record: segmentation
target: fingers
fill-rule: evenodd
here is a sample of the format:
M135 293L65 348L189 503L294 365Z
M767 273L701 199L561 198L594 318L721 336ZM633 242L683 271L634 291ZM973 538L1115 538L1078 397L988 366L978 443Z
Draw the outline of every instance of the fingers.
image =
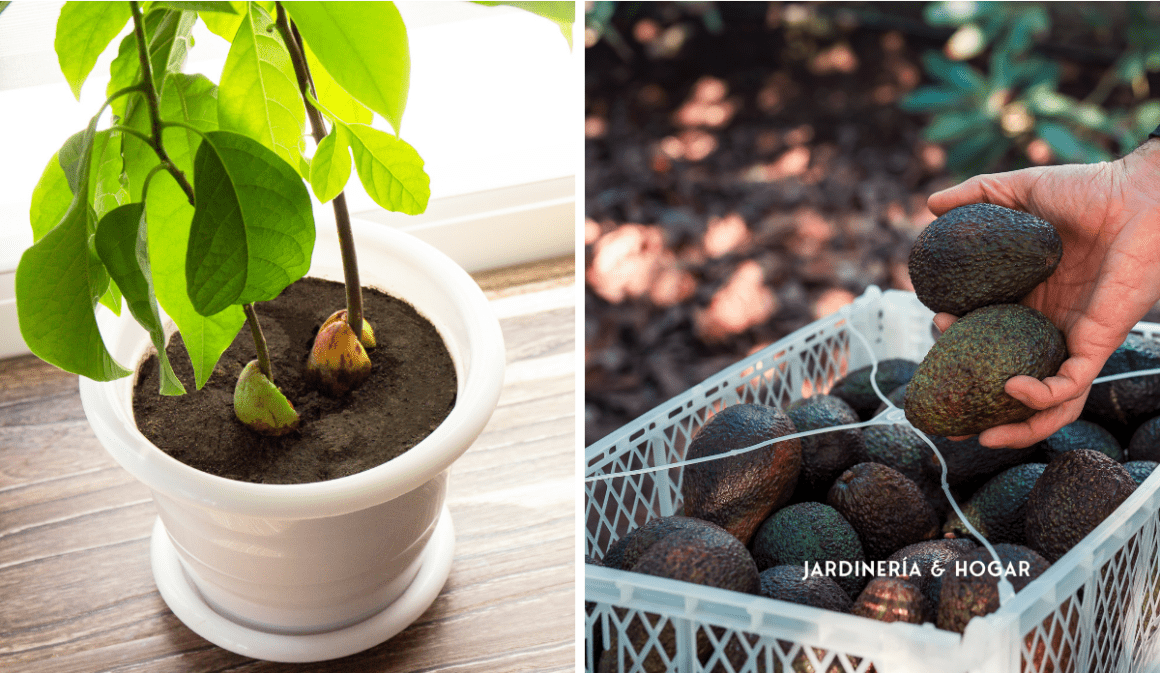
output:
M1067 424L1077 419L1081 413L1086 395L1085 395L1038 413L1025 422L1004 425L991 428L980 434L978 440L981 445L991 448L1023 448L1045 439Z
M989 203L1015 209L1026 210L1025 205L1030 191L1042 169L1037 167L1002 173L976 176L950 188L932 194L928 199L928 207L936 217L956 207L976 203Z
M940 333L944 332L959 319L957 317L949 313L937 313L933 319L934 324Z

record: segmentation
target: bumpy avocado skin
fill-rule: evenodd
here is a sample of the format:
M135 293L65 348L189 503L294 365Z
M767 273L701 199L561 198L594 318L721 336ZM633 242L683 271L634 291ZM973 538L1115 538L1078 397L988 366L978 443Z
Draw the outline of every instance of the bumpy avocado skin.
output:
M1153 417L1142 424L1132 435L1127 450L1127 461L1160 461L1160 417Z
M841 398L852 407L862 420L867 420L872 417L882 401L875 392L870 382L871 365L852 370L843 378L837 381L828 394ZM885 395L908 382L918 368L918 363L908 359L892 358L879 361L875 380L881 393Z
M1043 441L1045 463L1064 452L1081 448L1094 450L1104 453L1117 462L1123 462L1124 454L1120 444L1114 435L1101 426L1093 422L1080 419L1066 425Z
M802 565L780 565L765 569L759 574L761 595L774 599L840 612L849 612L852 601L845 591L836 584L835 579L824 575L806 576Z
M818 490L824 492L840 473L857 462L864 445L861 428L832 431L800 438L802 462L795 494L795 500L809 500ZM846 401L831 395L815 395L790 404L786 412L798 432L855 423L860 419Z
M884 559L900 548L913 543L934 538L938 534L939 522L936 514L920 489L914 482L892 468L876 463L859 463L843 473L835 482L828 495L827 503L846 519L857 531L868 559L872 561Z
M752 553L759 570L784 565L795 566L801 575L805 563L823 563L827 561L864 561L866 556L856 530L833 507L817 502L804 502L783 508L772 515L759 528L752 542ZM852 600L857 597L868 578L851 574L833 578Z
M961 509L972 525L991 543L1001 543L1024 544L1024 527L1027 503L1031 490L1046 468L1046 463L1028 463L1013 467L997 475L976 491ZM968 537L970 533L958 515L952 513L943 528L944 533L953 533L960 537Z
M977 545L970 539L937 539L909 545L895 552L886 560L898 562L904 570L905 580L917 587L926 599L929 612L926 617L933 622L936 613L943 580L946 575L946 569L953 567L953 561L974 549ZM916 569L917 573L907 574Z
M908 581L895 577L879 577L871 581L859 596L850 610L851 614L885 622L899 621L916 624L920 624L929 619L930 609L925 598L917 587Z
M971 618L991 613L999 609L998 578L986 571L977 577L969 572L961 574L952 570L945 574L940 595L937 617L937 628L963 633ZM993 546L1005 571L1010 563L1016 572L1007 577L1017 593L1047 569L1051 564L1033 550L1023 546L1001 543ZM994 561L986 547L980 547L959 558L957 562L968 568L976 561L986 565ZM1027 562L1026 574L1019 574L1020 562Z
M909 258L909 274L919 300L932 310L961 316L986 305L1017 303L1054 272L1062 257L1062 241L1054 225L1030 214L990 204L973 204L953 209L932 222L917 237Z
M1062 453L1050 463L1036 482L1028 497L1025 530L1026 544L1051 562L1055 562L1093 530L1125 500L1130 496L1137 486L1130 474L1123 466L1098 451L1079 449Z
M626 534L611 545L603 558L602 563L605 567L627 570L632 570L638 560L652 545L671 534L681 531L698 529L704 527L718 528L718 526L696 518L681 516L670 516L653 519Z
M1158 465L1156 461L1149 461L1142 460L1138 461L1130 461L1123 464L1125 468L1137 485L1141 485L1155 470Z
M709 521L723 527L744 544L749 544L756 529L771 513L788 502L794 490L801 467L801 443L795 438L731 457L697 463L685 467L682 485L685 515ZM685 453L688 459L715 455L750 446L795 432L794 425L782 411L765 405L742 404L727 407L713 417L694 438Z
M1027 375L1039 379L1054 375L1068 355L1064 335L1040 311L1017 304L1002 304L980 308L964 316L947 329L931 348L908 385L905 404L906 417L916 427L929 434L944 436L973 435L994 426L1023 421L1036 413L1006 393L1003 385L1015 375Z
M1091 388L1083 410L1083 417L1099 424L1115 435L1122 445L1128 445L1134 432L1148 419L1160 415L1160 374L1133 377L1095 384ZM1100 371L1098 377L1149 369L1160 368L1160 341L1135 334L1129 334L1124 343L1113 352Z

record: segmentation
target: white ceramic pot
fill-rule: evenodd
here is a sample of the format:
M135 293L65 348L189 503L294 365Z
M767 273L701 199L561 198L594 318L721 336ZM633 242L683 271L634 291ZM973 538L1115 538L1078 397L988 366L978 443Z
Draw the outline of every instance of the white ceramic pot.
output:
M219 645L250 656L285 661L309 661L348 655L387 639L424 611L446 579L454 537L444 506L449 466L471 445L493 413L502 386L505 353L499 325L479 287L459 266L432 246L385 226L356 223L355 232L362 283L407 300L440 331L457 369L458 389L455 408L435 431L400 457L361 473L324 482L289 485L251 484L210 475L178 462L150 443L136 428L132 410L132 377L100 384L82 377L79 388L85 412L99 440L119 464L151 489L160 516L153 540L154 576L168 604L190 628ZM148 335L124 312L120 319L105 311L99 320L109 351L122 364L139 363L151 349ZM342 271L335 233L320 223L310 276L342 281Z

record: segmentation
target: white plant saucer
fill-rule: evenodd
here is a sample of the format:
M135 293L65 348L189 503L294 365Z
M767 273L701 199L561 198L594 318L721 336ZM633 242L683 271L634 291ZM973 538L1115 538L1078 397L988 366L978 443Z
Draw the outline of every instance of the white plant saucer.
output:
M286 663L305 663L339 658L360 652L386 641L414 622L435 600L448 578L455 545L454 527L449 510L444 506L439 521L423 553L419 572L407 590L396 600L379 613L347 627L322 633L295 635L269 632L242 625L223 616L209 606L187 576L167 532L159 518L155 521L151 541L151 565L156 584L164 600L175 615L193 631L212 643L232 652L253 658Z

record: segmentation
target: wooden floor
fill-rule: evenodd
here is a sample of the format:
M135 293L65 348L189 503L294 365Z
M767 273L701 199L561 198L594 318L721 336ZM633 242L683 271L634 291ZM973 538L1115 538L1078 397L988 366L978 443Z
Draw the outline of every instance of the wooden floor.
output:
M193 633L172 615L154 586L149 563L149 536L156 514L148 491L111 460L88 427L78 396L77 379L29 356L0 361L0 671L59 672L131 671L135 672L408 671L571 671L574 667L575 537L575 290L571 260L556 261L478 276L501 322L507 349L507 374L499 405L484 433L452 468L448 502L457 532L456 552L448 582L434 604L408 629L376 648L341 660L302 666L257 661L220 649Z

